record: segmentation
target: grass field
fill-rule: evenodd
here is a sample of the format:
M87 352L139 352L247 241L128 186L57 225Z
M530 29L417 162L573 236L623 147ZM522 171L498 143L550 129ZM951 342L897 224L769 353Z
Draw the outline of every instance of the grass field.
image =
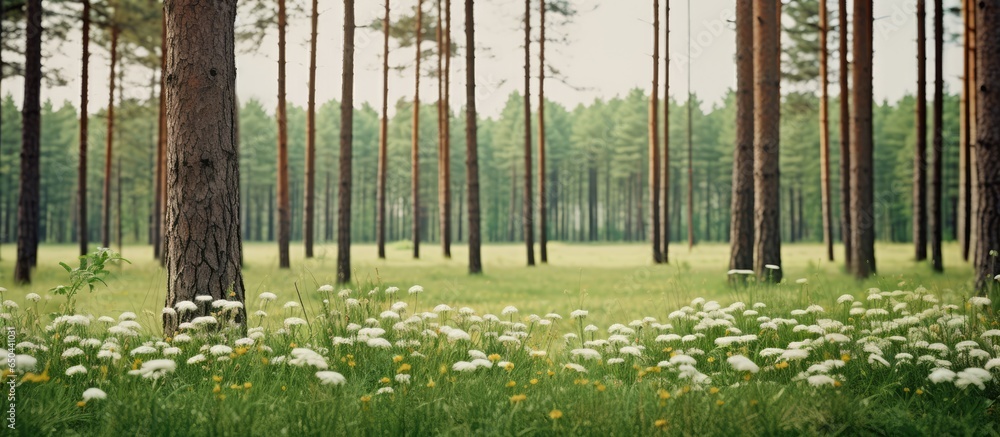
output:
M10 388L5 415L15 435L161 435L165 436L292 435L814 435L997 435L1000 431L1000 331L995 312L1000 286L987 299L971 297L971 266L958 260L956 245L945 246L946 273L934 275L927 264L911 262L909 245L878 245L879 276L860 282L843 272L841 264L822 261L820 245L788 245L783 252L786 283L731 286L727 281L727 246L703 245L690 252L675 245L670 266L651 266L647 245L550 245L551 265L524 268L521 245L492 245L484 248L485 276L466 275L464 246L455 247L453 260L443 260L434 246L425 246L425 259L413 260L405 243L390 247L388 261L375 261L373 246L355 246L352 253L359 281L350 292L325 286L334 276L334 250L321 246L316 259L305 261L296 247L291 270L279 271L273 244L250 244L246 249L245 277L250 330L230 326L226 300L172 338L163 338L159 324L166 278L147 247L124 247L131 264L113 268L105 286L76 296L76 315L59 313L65 298L46 291L69 280L57 263L75 258L75 246L42 246L34 285L18 288L5 283L12 269L13 247L3 246L0 285L8 287L0 314L6 321L5 347L17 355L0 377ZM295 283L300 287L305 308L298 307Z
M453 246L453 259L444 259L438 246L424 244L422 260L413 260L408 244L398 243L387 247L387 260L377 260L374 245L357 245L352 248L353 267L359 290L374 284L406 288L417 283L427 289L432 302L449 302L497 311L507 305L516 305L527 313L567 312L584 306L595 309L591 316L600 321L646 315L663 316L698 296L725 302L748 298L735 292L727 283L728 244L703 244L690 251L683 244L673 244L670 265L652 265L650 250L645 244L549 244L550 264L527 269L523 245L488 245L483 248L484 276L467 275L467 246ZM886 289L926 287L951 298L971 295L971 265L960 260L956 243L944 247L946 273L934 274L928 264L913 262L911 245L881 243L877 248L879 276L858 282L843 270L842 247L835 248L839 261L831 264L822 259L823 249L819 244L785 245L782 255L785 278L791 283L800 278L808 278L818 303L829 303L842 293L861 293L872 287ZM304 292L314 290L321 284L335 283L336 246L317 246L315 259L305 261L301 245L292 247L292 270L278 270L276 243L253 243L246 245L244 277L248 299L264 291L275 292L281 301L296 299L294 283ZM80 309L95 314L152 311L157 317L139 321L155 329L165 296L165 272L152 258L152 249L147 246L126 246L122 252L133 264L124 266L107 280L109 286L81 299ZM73 263L78 251L76 246L41 246L34 284L24 288L10 285L15 247L4 245L0 265L0 283L19 297L31 291L46 296L45 290L66 282L66 275L57 262ZM775 291L771 299L798 298L797 287ZM319 303L314 293L304 293L303 297ZM54 310L59 300L42 309Z

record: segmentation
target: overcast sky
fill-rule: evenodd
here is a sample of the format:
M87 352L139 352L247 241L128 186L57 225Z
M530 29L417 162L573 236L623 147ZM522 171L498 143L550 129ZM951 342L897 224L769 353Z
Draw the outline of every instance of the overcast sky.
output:
M565 75L569 84L547 81L546 98L570 106L625 94L634 87L650 89L652 43L651 0L570 0L580 5L581 14L569 25L556 28L550 25L549 33L566 37L566 43L548 43L547 60ZM523 28L520 22L523 2L508 0L478 1L476 7L478 60L477 64L478 106L483 116L498 116L509 94L523 87ZM729 88L735 87L733 0L694 0L691 11L692 88L709 106L719 103ZM916 79L914 0L876 0L874 88L877 100L894 100L914 91ZM342 2L325 0L320 3L317 101L321 103L339 97L341 85L342 33ZM253 53L237 53L238 89L240 100L258 99L270 110L276 105L277 39L271 34ZM381 32L365 28L357 30L355 104L371 103L376 109L381 103ZM303 16L290 21L288 41L288 102L302 107L307 103L309 20ZM671 4L670 69L670 93L679 100L684 101L688 92L686 54L688 47L687 2L674 0ZM77 106L79 98L80 49L72 45L80 36L72 38L58 50L48 49L42 67L59 66L69 80L66 86L43 89L42 97L58 105L67 100ZM90 96L91 107L107 105L107 49L92 48ZM945 45L945 85L956 90L962 69L961 50L956 44ZM412 69L390 74L390 103L400 98L412 98ZM150 70L126 65L129 86L127 96L146 97L150 91L137 86L150 83ZM453 60L452 103L456 110L464 104L464 57ZM356 21L360 24L379 19L384 9L381 0L357 1ZM453 0L453 40L464 45L464 0ZM392 50L390 64L412 66L413 49ZM4 93L12 92L19 104L24 81L12 78L3 82ZM431 102L436 95L436 82L427 78L422 81L422 101ZM409 10L416 0L395 0L392 7ZM950 32L961 25L954 17L945 21ZM928 63L936 57L932 44L928 43ZM932 14L929 10L927 35L932 34ZM532 79L533 95L537 94L537 81ZM430 9L434 1L424 1L425 8ZM533 75L537 75L537 65L532 65ZM537 33L537 11L533 17Z

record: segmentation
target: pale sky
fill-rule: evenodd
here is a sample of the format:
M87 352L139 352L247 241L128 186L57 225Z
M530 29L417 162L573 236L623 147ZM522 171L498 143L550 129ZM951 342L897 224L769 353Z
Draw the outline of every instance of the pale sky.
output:
M652 41L651 0L574 0L582 11L572 24L557 29L550 25L548 32L565 36L567 43L548 43L546 59L566 76L571 87L550 79L546 85L546 98L570 106L622 95L634 87L650 90ZM522 2L511 0L479 1L476 6L478 107L482 116L497 117L510 93L523 87ZM735 86L733 0L696 0L692 2L692 88L705 102L706 107L719 103L728 89ZM916 23L913 0L876 0L875 5L875 40L874 91L877 100L894 100L914 91L916 79ZM317 102L322 103L340 96L342 45L342 2L320 1ZM237 53L238 89L240 100L258 99L270 110L277 103L277 39L272 33L254 53ZM377 108L381 101L381 32L363 28L357 30L355 101L358 106L366 102ZM309 19L300 16L289 22L287 102L304 107L307 99ZM80 39L78 33L57 51L49 49L42 65L59 65L69 80L66 86L43 89L42 98L58 105L67 100L78 106L80 82L80 48L72 44ZM670 23L670 54L675 61L686 54L688 45L687 2L672 0ZM91 108L107 105L107 49L92 47L90 92ZM460 49L452 63L452 105L456 111L464 105L464 50ZM399 98L413 98L412 69L390 73L390 107ZM946 44L944 70L947 86L956 89L963 65L958 45ZM687 65L672 61L670 72L670 93L680 101L687 99ZM359 25L381 18L383 2L375 0L357 2L356 20ZM464 46L464 0L453 0L453 40ZM149 83L150 70L128 65L129 84ZM391 51L391 65L412 65L413 48ZM16 78L3 81L3 93L11 92L20 104L23 81ZM436 81L424 78L421 89L422 100L429 103L436 98ZM125 91L128 96L147 97L150 89L134 87ZM393 8L411 9L415 0L393 1ZM946 19L946 33L960 26L957 18ZM932 11L928 11L927 36L932 37ZM937 55L928 41L928 63ZM532 95L537 95L537 79L532 79ZM537 11L534 12L533 32L537 32ZM425 11L429 11L434 1L424 1ZM929 69L929 87L933 80L933 69ZM532 76L537 75L537 65L532 65ZM837 14L831 9L831 21Z

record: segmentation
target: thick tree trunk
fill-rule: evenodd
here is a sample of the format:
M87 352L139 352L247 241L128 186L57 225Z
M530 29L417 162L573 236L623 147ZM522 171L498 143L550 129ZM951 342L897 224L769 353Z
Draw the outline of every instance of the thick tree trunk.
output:
M385 259L386 225L386 191L388 154L387 145L388 123L388 100L389 66L388 62L389 54L390 0L385 0L385 12L383 20L383 67L382 71L383 89L379 135L379 145L377 187L376 238L377 250L379 259Z
M114 133L114 111L115 107L114 100L116 85L116 67L118 59L117 53L118 39L120 31L116 25L111 27L111 43L109 83L109 97L107 113L107 123L104 172L102 204L102 247L110 247L111 231L110 227L111 219L111 186L113 151Z
M663 259L660 220L660 178L661 174L660 165L659 126L659 67L660 63L659 54L660 17L659 10L659 0L653 0L653 65L652 72L653 76L649 107L649 169L650 209L652 228L651 237L654 263L658 264L663 263Z
M278 103L277 114L278 132L277 193L278 225L279 268L290 268L289 247L291 219L288 168L288 150L285 65L286 61L286 11L285 0L278 0L278 46L279 51L278 62Z
M419 189L419 122L420 102L421 50L423 10L423 0L418 0L416 18L416 44L414 80L414 95L412 127L411 161L412 233L413 258L419 258L421 219L420 214Z
M943 53L944 35L943 12L943 0L935 0L934 30L935 34L935 73L933 117L934 124L933 137L933 163L931 179L932 191L929 222L931 234L931 246L932 266L935 271L939 272L943 271L942 248L943 225L942 220L942 187L943 131Z
M776 2L769 0L754 0L754 14L756 18L754 29L754 112L754 174L755 258L754 269L761 281L781 282L782 271L769 269L768 265L781 266L780 185L779 160L780 110L780 80L778 76L780 69L780 29L777 20Z
M350 269L351 261L350 255L351 233L351 201L353 121L354 55L354 41L355 27L354 0L344 0L344 40L342 72L343 76L342 86L341 109L338 203L338 220L337 243L338 250L337 265L337 283L349 283L351 275Z
M534 251L534 234L533 211L532 178L532 140L530 86L530 70L531 0L525 0L524 35L524 169L524 191L522 220L524 237L527 255L527 266L535 266Z
M167 288L166 307L173 307L178 301L193 300L196 295L210 295L215 298L244 302L244 287L240 266L241 252L239 210L239 162L235 134L234 104L236 84L234 40L236 0L220 0L209 3L192 0L171 0L165 7L168 45L166 70L168 137L167 164ZM180 317L164 316L164 334L169 337L176 331L178 323L202 314L191 312ZM235 321L242 324L246 321L245 310L240 308Z
M851 199L851 175L850 170L851 154L850 139L851 141L850 92L848 78L849 69L848 54L848 23L847 0L839 0L838 6L839 38L839 59L840 149L840 175L841 235L845 248L845 265L850 269L852 265L853 248L852 242Z
M956 231L962 259L967 261L969 254L970 231L972 218L971 209L972 200L970 159L972 138L971 133L971 94L973 84L971 74L971 50L972 44L971 40L972 14L970 10L974 5L974 0L962 0L963 26L963 67L962 88L960 102L959 164L959 179L958 198L956 212Z
M475 50L474 27L474 0L465 0L466 63L466 141L467 145L466 158L466 173L468 204L469 258L469 274L482 274L480 223L480 195L478 160L477 125L475 82Z
M820 118L821 192L823 231L823 239L826 249L828 261L834 261L833 236L833 225L830 182L829 147L829 126L828 55L828 37L829 25L827 2L823 0L819 2L820 8L820 77L821 85Z
M306 258L312 258L314 254L315 210L315 157L316 153L315 136L315 103L316 81L316 64L318 13L318 0L312 0L312 5L310 25L311 30L310 47L309 82L307 109L307 126L305 168L304 223L303 234Z
M873 161L872 90L872 61L873 57L872 44L872 0L854 0L854 70L853 113L854 119L851 143L851 174L852 178L851 209L853 228L852 232L853 262L853 270L856 277L866 278L876 271L874 248L875 220L873 198L873 178L872 165Z
M87 191L87 169L89 112L88 106L89 100L89 71L90 19L91 5L90 0L83 0L82 24L82 60L81 83L81 101L79 135L79 153L77 199L77 218L80 256L88 254ZM158 217L154 217L154 228L158 232L159 221ZM159 255L159 248L155 248L155 256ZM159 197L155 203L159 207ZM159 208L154 211L158 212Z
M538 127L539 142L538 149L538 169L539 191L538 196L540 261L544 264L548 262L547 250L548 230L548 220L546 182L546 154L545 113L545 103L544 86L546 74L545 70L546 8L545 0L540 0L540 29L539 52L539 94Z
M978 167L976 184L978 192L978 231L975 262L976 268L976 288L983 294L991 284L996 284L995 275L1000 274L1000 205L1000 89L996 88L1000 80L1000 6L993 2L978 2L976 13L976 57L977 69L976 88L978 92L976 103L976 163Z
M669 0L665 3L664 40L663 44L664 52L663 112L663 135L663 146L661 172L661 188L659 197L660 209L660 236L661 240L660 247L664 264L669 262L669 246L671 234L670 198L671 194L670 165L670 139L669 110L670 100L669 96L670 80L670 52L669 48L670 10Z
M754 34L753 5L750 1L738 0L736 6L736 36L737 90L736 141L733 162L733 173L730 236L731 253L729 269L753 269L754 241L754 68L754 51L753 38Z
M27 0L25 10L26 30L24 85L24 97L22 111L22 138L20 184L17 214L17 256L14 273L14 282L24 284L31 283L31 270L37 257L40 181L39 165L40 153L40 100L41 78L42 7L41 0Z
M913 177L913 239L915 246L915 260L920 261L926 260L927 254L927 225L928 221L927 208L927 178L926 174L927 162L926 158L927 138L926 60L926 23L925 0L917 0L917 76L916 141Z

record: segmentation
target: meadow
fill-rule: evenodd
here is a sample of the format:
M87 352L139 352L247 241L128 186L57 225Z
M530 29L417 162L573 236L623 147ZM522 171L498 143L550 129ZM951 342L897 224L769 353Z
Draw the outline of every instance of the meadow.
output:
M670 266L653 266L647 245L550 245L550 265L525 268L522 245L484 246L485 276L465 275L465 248L456 245L453 260L442 259L435 246L424 246L424 259L413 260L405 243L390 246L387 261L376 261L372 245L353 247L357 281L350 287L331 287L336 251L323 245L313 261L293 256L291 270L279 271L273 244L247 244L244 270L249 331L229 325L235 303L195 301L164 310L164 274L146 246L126 246L122 254L132 262L111 268L105 285L76 295L72 306L47 290L70 280L57 262L73 260L76 247L42 245L35 284L24 288L8 285L13 247L2 247L3 317L15 333L4 342L19 357L3 379L14 383L17 435L377 435L392 434L491 435L788 434L991 435L999 433L1000 330L994 312L1000 286L987 298L971 298L971 266L958 261L957 245L945 246L946 274L933 274L927 265L911 261L911 245L878 245L879 276L860 282L845 274L841 263L824 262L821 245L785 245L783 252L785 283L769 286L752 282L729 284L726 245L673 246ZM163 338L158 322L163 311L182 312L206 308L212 313L171 338Z

